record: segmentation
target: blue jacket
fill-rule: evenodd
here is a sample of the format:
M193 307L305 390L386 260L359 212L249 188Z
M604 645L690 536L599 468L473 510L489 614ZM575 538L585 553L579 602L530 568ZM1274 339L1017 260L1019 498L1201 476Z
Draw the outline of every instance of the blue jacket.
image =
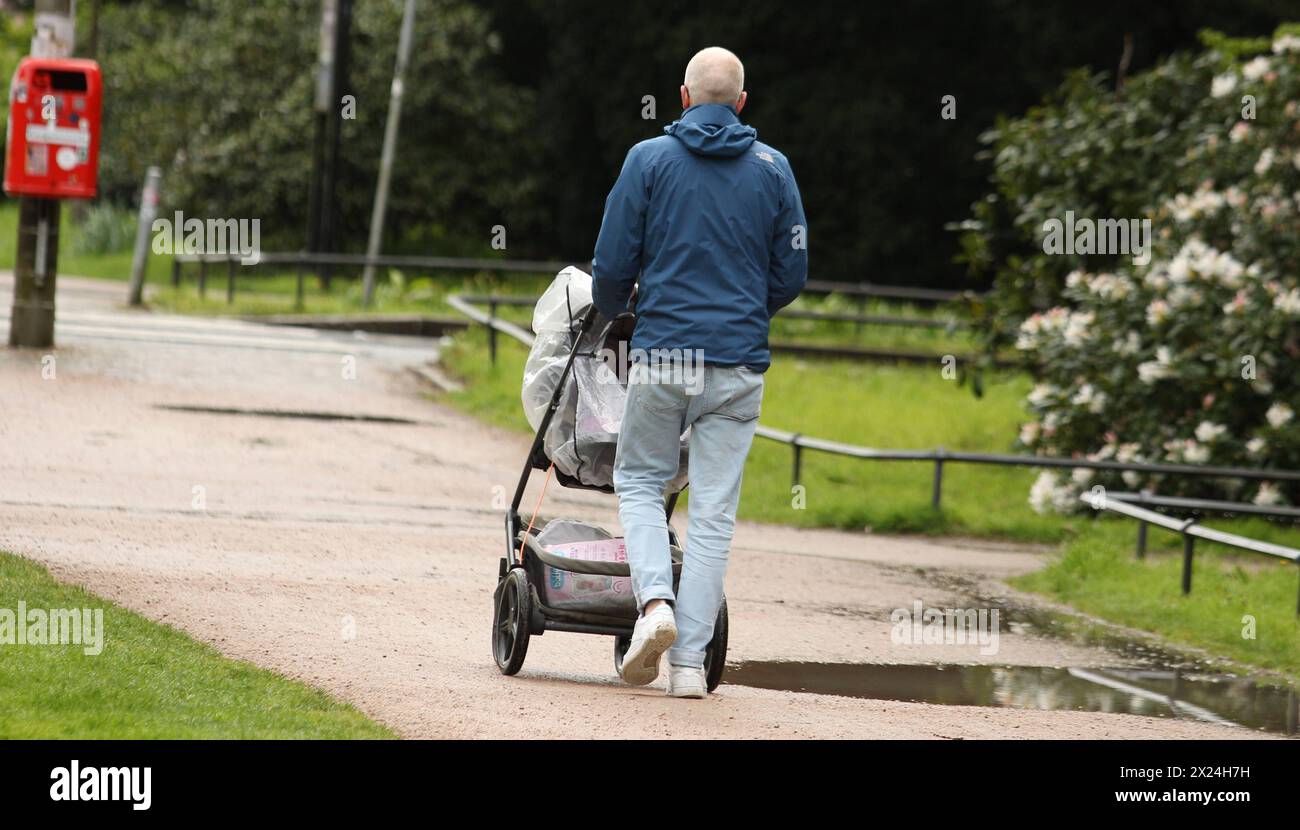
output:
M592 265L594 300L600 311L609 318L624 310L639 276L633 349L701 349L705 363L728 366L744 365L761 373L770 365L768 338L771 315L797 298L807 278L806 223L799 193L789 162L780 152L756 140L757 130L741 123L733 107L717 104L692 105L679 120L665 128L667 135L637 143L628 153L621 172L608 197Z

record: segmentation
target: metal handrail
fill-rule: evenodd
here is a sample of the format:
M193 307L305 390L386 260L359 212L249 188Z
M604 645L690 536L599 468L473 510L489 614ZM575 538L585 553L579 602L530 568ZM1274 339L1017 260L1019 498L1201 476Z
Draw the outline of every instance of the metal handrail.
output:
M793 319L863 324L908 326L922 328L944 329L965 327L969 324L962 321L892 315L870 315L785 308L778 311L775 316ZM515 295L489 295L467 294L462 296L467 302L480 305L491 305L529 307L536 305L538 297Z
M1181 535L1183 540L1182 594L1187 595L1191 592L1195 541L1199 538L1250 552L1279 558L1300 566L1300 550L1198 525L1196 519L1179 520L1133 504L1102 491L1081 493L1080 500L1097 510L1105 510L1139 520L1138 559L1145 555L1147 525L1155 525ZM1298 590L1296 612L1300 616L1300 590Z
M576 262L522 260L483 258L396 255L382 255L371 257L363 254L291 252L267 252L260 254L255 264L279 264L302 265L398 267L461 270L494 270L533 273L554 273ZM242 255L236 252L211 254L174 254L173 263L220 263L241 260Z
M590 270L590 260L517 260L486 258L395 255L377 255L291 251L260 253L257 263L301 265L397 267L554 273L571 264ZM870 297L939 303L952 302L968 296L981 296L981 292L974 292L893 285L882 285L864 281L844 282L825 280L808 280L803 292L817 294L840 294L857 297ZM205 254L174 254L172 263L218 263L242 260L242 254L235 252Z
M1107 497L1141 505L1150 505L1195 511L1209 511L1221 513L1293 518L1300 519L1300 508L1283 506L1258 505L1247 503L1157 495L1149 491L1133 492L1115 492L1107 491Z

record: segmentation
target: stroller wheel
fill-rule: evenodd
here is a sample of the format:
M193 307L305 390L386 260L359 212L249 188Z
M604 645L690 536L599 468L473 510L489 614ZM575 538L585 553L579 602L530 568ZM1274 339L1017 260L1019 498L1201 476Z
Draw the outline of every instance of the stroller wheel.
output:
M504 675L513 675L519 671L525 660L529 639L530 595L526 573L520 568L514 568L499 582L494 598L493 656L500 670Z
M715 624L713 636L705 651L705 665L706 687L709 692L713 692L720 683L726 660L729 624L726 600L723 596Z
M621 675L621 670L624 657L631 644L631 636L616 636L614 639L614 665L616 674Z

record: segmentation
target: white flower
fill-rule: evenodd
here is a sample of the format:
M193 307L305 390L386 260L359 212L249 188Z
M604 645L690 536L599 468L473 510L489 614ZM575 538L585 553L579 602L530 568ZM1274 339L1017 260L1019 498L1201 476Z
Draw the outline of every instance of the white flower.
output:
M1255 174L1262 175L1266 173L1272 166L1275 156L1275 152L1273 148L1269 147L1263 150L1254 167Z
M1071 399L1072 404L1085 407L1091 412L1095 414L1102 412L1108 399L1105 393L1099 392L1090 384L1084 383Z
M1038 513L1045 513L1052 505L1057 487L1057 478L1055 473L1048 471L1044 471L1037 478L1031 488L1029 498L1029 502L1033 510Z
M1141 340L1137 332L1133 331L1129 331L1124 339L1117 339L1113 341L1112 348L1117 354L1129 356L1136 354L1140 350Z
M1116 454L1116 460L1122 463L1129 463L1138 461L1140 457L1139 452L1140 446L1136 443L1122 443L1118 448Z
M1223 306L1223 311L1225 315L1234 315L1243 313L1247 305L1247 297L1244 291L1238 291L1233 300Z
M1049 471L1044 471L1039 476L1031 488L1029 502L1032 508L1039 513L1043 513L1050 509L1054 509L1060 512L1073 512L1081 505L1076 498L1073 490L1068 486L1060 484L1057 474Z
M1092 335L1095 316L1092 312L1075 312L1070 314L1069 318L1064 330L1063 335L1066 344L1073 347L1077 347L1081 345Z
M1108 274L1102 274L1093 279L1088 285L1089 291L1105 300L1120 300L1128 296L1133 287L1133 283L1125 277Z
M1278 488L1274 485L1268 482L1262 482L1259 486L1257 493L1253 500L1254 505L1267 506L1277 505L1282 502L1282 497Z
M1212 97L1218 98L1223 97L1231 93L1235 87L1237 80L1234 73L1230 72L1214 77L1211 91Z
M1166 203L1177 221L1184 222L1205 215L1211 215L1216 213L1226 204L1226 197L1206 187L1202 187L1190 196L1186 194L1178 194Z
M1282 54L1288 52L1295 52L1300 51L1300 38L1295 35L1288 34L1280 37L1272 44L1272 52L1275 54Z
M1291 289L1290 291L1277 294L1274 299L1274 307L1279 311L1285 314L1292 315L1300 315L1300 289Z
M1147 384L1152 384L1158 380L1170 377L1171 374L1168 368L1157 362L1143 362L1137 366L1140 381Z
M1095 471L1090 468L1076 468L1072 471L1071 479L1076 485L1085 486L1092 480Z
M1139 379L1144 383L1151 384L1158 380L1175 376L1171 364L1172 360L1171 353L1168 347L1162 346L1157 348L1156 360L1144 362L1138 365Z
M1087 455L1088 459L1094 461L1102 461L1107 460L1114 456L1116 452L1116 446L1111 443L1107 443L1099 450Z
M1256 437L1247 442L1246 447L1248 454L1254 457L1259 457L1263 455L1267 447L1266 441L1260 437Z
M1183 453L1184 459L1191 463L1203 463L1209 460L1210 452L1208 448L1192 440L1188 440L1184 448Z
M1146 320L1150 326L1157 326L1164 322L1169 316L1170 310L1170 304L1164 300L1156 299L1149 304L1146 310Z
M1125 483L1130 487L1134 488L1138 487L1141 481L1141 475L1134 471L1124 471L1121 476Z
M1263 77L1269 71L1270 67L1269 59L1263 56L1260 56L1247 63L1242 68L1242 76L1249 81L1256 81Z
M1032 446L1038 439L1040 432L1040 427L1037 422L1031 421L1022 425L1019 435L1020 442L1026 446Z
M1291 407L1284 403L1279 402L1274 404L1266 411L1266 418L1270 425L1275 428L1280 428L1292 420L1294 413Z
M1250 133L1250 125L1244 121L1239 121L1231 128L1229 136L1232 143L1238 143L1244 140Z
M1240 284L1240 279L1245 270L1244 266L1232 256L1230 252L1225 251L1216 253L1211 259L1207 271L1208 275L1217 276L1224 285L1234 288Z
M1181 254L1170 261L1167 271L1170 280L1177 284L1185 283L1190 277L1190 266L1187 258Z
M1215 441L1227 431L1227 426L1207 421L1203 421L1195 428L1195 435L1198 440L1204 443L1209 443Z
M1059 390L1054 386L1040 383L1032 389L1027 398L1029 404L1034 407L1040 407L1050 402L1052 398L1058 394Z
M1184 285L1177 285L1169 292L1167 305L1163 304L1166 309L1173 308L1183 308L1199 306L1203 298L1203 294L1200 290ZM1161 301L1157 300L1152 303L1153 306ZM1150 307L1147 314L1150 321Z

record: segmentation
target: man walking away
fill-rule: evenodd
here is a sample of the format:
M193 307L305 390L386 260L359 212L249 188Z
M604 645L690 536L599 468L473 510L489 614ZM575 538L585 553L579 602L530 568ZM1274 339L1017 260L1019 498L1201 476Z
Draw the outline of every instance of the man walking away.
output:
M690 59L681 88L682 118L665 128L666 135L639 143L630 150L607 201L593 261L594 299L601 313L611 318L625 309L637 284L637 320L631 346L638 363L629 379L627 402L618 443L614 478L639 616L621 671L625 682L647 685L658 676L661 655L668 652L670 696L700 698L706 696L704 657L719 610L745 460L756 429L770 355L767 341L772 314L797 298L807 278L806 223L792 170L783 154L757 140L757 131L738 120L747 98L741 61L728 50L711 46ZM680 437L690 427L688 534L678 594L674 594L664 501L665 489L678 470Z

